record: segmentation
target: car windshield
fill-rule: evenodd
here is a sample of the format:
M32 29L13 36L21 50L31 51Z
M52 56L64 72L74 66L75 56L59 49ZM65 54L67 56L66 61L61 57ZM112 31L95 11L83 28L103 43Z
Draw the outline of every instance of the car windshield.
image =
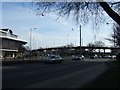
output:
M56 56L56 58L61 58L58 56Z
M55 56L49 56L49 58L55 58Z

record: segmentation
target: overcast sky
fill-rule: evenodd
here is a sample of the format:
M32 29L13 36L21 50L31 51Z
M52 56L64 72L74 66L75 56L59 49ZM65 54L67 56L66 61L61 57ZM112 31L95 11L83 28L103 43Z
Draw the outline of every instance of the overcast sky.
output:
M18 35L19 37L20 38L27 41L29 43L26 45L29 45L30 39L30 29L32 29L32 48L36 49L40 47L48 47L61 46L72 43L76 46L80 45L79 44L79 25L77 25L71 20L73 19L68 19L68 20L63 18L56 20L58 16L56 14L52 13L48 15L48 14L43 15L45 16L38 16L30 9L30 5L26 3L14 2L16 3L10 2L5 2L3 3L2 4L2 28L8 28L12 29L14 33ZM91 42L98 41L102 41L107 45L105 46L109 46L112 44L110 43L103 38L109 38L111 33L112 33L112 29L111 31L112 26L111 24L107 25L108 24L101 24L101 26L99 30L93 30L91 22L89 23L91 24L82 25L82 45L84 45L84 46ZM110 17L106 15L107 20ZM96 39L94 38L95 36L96 34ZM37 29L34 29L35 28Z

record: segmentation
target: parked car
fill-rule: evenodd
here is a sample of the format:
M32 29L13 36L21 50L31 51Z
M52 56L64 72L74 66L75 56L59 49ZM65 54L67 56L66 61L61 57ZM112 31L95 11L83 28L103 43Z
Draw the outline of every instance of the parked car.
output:
M98 55L94 54L96 55L92 55L91 54L90 59L92 59L98 58Z
M82 54L81 56L77 55L78 56L73 56L72 60L84 60L84 56Z
M106 55L102 58L106 58L111 59L113 57L109 55Z
M58 55L50 55L48 56L47 57L44 61L46 63L60 63L64 60L61 59L63 58Z
M111 59L116 60L116 55L112 55L111 58Z

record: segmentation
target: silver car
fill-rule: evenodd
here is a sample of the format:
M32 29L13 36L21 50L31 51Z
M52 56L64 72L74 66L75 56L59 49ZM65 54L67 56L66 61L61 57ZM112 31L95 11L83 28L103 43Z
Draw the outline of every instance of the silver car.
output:
M84 60L84 56L82 55L80 56L73 56L72 60Z
M43 61L46 63L61 63L62 62L62 58L60 56L56 55L51 55L47 56L47 58Z

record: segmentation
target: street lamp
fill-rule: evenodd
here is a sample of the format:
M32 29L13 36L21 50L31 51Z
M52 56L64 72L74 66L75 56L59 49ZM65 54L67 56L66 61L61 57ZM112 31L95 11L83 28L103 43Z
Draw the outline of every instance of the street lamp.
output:
M80 27L80 55L82 55L81 43L81 24Z
M70 34L67 34L67 45L70 45L68 43L68 39Z
M30 50L32 50L32 30L37 29L35 28L31 28L30 31Z
M32 44L31 45L32 39L32 30L37 28L31 28L30 31L30 59L31 61L31 56Z
M80 40L80 57L82 55L82 51L81 44L81 36L82 38L81 31L81 24L79 28L80 32L80 38L79 36ZM73 29L72 28L72 30L73 30Z

